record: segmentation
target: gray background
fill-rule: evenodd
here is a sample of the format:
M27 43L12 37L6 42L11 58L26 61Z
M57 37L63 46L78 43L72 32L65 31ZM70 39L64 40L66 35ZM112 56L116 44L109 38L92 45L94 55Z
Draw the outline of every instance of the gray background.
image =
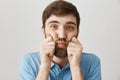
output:
M39 50L39 44L42 39L40 29L42 25L41 24L41 16L42 12L46 5L50 3L50 2L54 0L4 0L0 0L0 80L19 80L19 74L21 59L24 55L30 52L40 51ZM96 54L101 59L102 73L102 79L105 80L120 80L120 29L120 0L68 0L71 2L76 5L80 13L81 17L81 23L80 27L81 31L79 36L79 40L80 40L84 47L84 51L87 52L92 52Z

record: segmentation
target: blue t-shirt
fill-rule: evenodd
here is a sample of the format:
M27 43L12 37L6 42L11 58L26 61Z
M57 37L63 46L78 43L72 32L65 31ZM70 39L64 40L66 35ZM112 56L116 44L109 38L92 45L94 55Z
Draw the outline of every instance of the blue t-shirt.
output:
M82 73L84 80L101 80L101 70L100 59L95 55L94 54L82 53L82 57L81 60L80 65L82 72ZM35 80L36 77L38 73L40 64L40 55L39 55L40 53L38 52L34 52L36 53L31 53L27 54L23 57L21 66L20 75L20 80ZM68 63L64 68L60 69L60 67L56 64L53 62L52 62L51 66L48 80L72 80L72 77L70 69L70 64Z

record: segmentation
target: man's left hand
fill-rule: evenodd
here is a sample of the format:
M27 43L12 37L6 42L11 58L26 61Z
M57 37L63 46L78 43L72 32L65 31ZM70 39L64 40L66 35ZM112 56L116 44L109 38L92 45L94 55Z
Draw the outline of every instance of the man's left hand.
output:
M73 37L71 41L72 42L69 42L67 49L68 55L68 59L71 67L72 66L79 66L80 64L81 57L83 48L81 44L77 38L75 37Z

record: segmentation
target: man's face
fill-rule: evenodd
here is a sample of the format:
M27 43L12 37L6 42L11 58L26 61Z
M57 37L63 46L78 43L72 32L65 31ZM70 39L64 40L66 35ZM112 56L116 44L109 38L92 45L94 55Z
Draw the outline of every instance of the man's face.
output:
M45 38L49 36L49 35L52 36L53 40L56 42L55 51L55 56L62 58L68 57L67 56L67 47L72 38L72 37L76 36L77 38L79 31L77 28L77 24L76 19L73 15L59 16L51 15L46 21L44 31L43 29Z

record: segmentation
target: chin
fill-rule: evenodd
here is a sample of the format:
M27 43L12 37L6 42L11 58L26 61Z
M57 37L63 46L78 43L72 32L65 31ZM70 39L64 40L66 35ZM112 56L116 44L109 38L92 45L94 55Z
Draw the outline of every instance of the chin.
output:
M67 56L67 49L64 47L65 48L61 47L63 48L59 47L56 47L55 50L54 55L57 57L62 58L66 58Z

